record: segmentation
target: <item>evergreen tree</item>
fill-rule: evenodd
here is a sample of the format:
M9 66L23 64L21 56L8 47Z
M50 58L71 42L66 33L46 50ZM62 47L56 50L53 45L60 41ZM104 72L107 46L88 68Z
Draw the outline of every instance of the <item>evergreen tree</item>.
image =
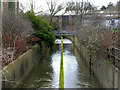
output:
M99 9L104 10L107 8L104 6L103 6Z

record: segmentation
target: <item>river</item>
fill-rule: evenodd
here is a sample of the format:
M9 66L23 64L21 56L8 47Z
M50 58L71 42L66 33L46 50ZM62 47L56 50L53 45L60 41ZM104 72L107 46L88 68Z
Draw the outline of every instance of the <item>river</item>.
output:
M73 46L73 45L70 40L65 39L63 40L64 44L63 48L64 50L63 54L64 76L64 87L67 88L100 88L100 86L96 78L92 75L91 76L89 70L86 66L83 61L79 56L78 52L77 51ZM25 88L59 88L59 83L60 65L60 60L61 56L60 47L60 40L58 39L56 40L55 51L54 49L51 53L50 51L50 55L46 55L45 53L45 58L40 61L33 69L30 74L26 79L21 85L20 87Z

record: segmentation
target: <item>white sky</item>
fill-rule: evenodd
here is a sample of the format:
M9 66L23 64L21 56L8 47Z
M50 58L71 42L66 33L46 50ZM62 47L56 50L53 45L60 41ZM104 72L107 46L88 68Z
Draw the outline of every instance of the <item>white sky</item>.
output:
M115 5L117 1L120 1L118 0L88 0L90 3L91 1L91 3L99 8L103 7L101 6L103 5L107 6L109 3L110 2L114 3ZM48 6L47 8L46 0L33 0L35 3L35 12L37 12L41 10L36 8L39 8L41 6L42 11L43 10L47 10ZM21 4L22 3L25 7L27 7L29 6L28 2L29 4L31 0L19 0ZM72 1L70 0L58 0L58 3L66 3L64 2ZM81 1L83 0L72 0L73 1ZM86 0L84 0L83 1L88 1ZM26 9L27 9L28 8L26 8Z
M114 4L118 1L120 0L88 0L92 3L96 5L94 6L98 6L101 7L103 5L107 6L109 3L110 2L114 3Z

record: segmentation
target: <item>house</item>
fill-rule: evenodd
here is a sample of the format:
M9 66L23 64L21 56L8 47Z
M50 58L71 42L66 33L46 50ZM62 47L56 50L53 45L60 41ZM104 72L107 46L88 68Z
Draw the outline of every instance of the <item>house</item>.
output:
M93 7L90 3L91 2L71 2L73 3L67 3L71 5L71 4L76 6L76 7L69 9L68 7L67 14L66 12L63 16L59 15L57 15L53 18L60 18L57 20L59 20L58 24L59 22L59 29L62 30L73 30L77 27L75 27L76 25L74 24L80 24L82 20L81 18L85 18L83 19L90 17L90 16L93 10L94 11L97 9ZM84 6L84 7L80 5L83 4ZM84 11L80 11L83 10L84 9ZM84 24L84 22L81 23ZM81 8L83 9L80 9Z
M59 29L62 30L74 30L74 22L73 24L74 20L73 22L75 15L65 15L61 17L58 15L58 16L53 17L55 18L59 18L60 17L59 22Z

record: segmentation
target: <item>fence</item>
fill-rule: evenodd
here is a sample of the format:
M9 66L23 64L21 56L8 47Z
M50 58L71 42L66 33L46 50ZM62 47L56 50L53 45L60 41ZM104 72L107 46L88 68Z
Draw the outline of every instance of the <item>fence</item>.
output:
M109 50L109 52L113 65L120 70L120 49L113 47L112 46Z

